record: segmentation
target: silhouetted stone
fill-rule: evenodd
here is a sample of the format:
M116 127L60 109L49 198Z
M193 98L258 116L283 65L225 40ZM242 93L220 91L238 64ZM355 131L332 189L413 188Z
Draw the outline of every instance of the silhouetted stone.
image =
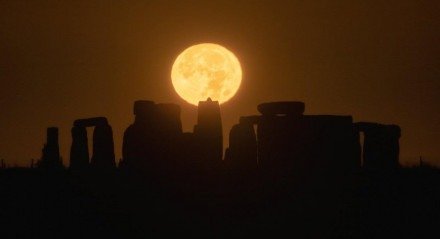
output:
M168 171L171 170L176 171L180 170L178 166L181 155L182 148L186 146L181 144L182 130L182 125L180 117L180 106L175 104L165 103L156 104L155 127L156 130L154 139L155 147L155 158L151 159L156 161L156 167L160 170Z
M81 127L92 127L100 125L108 125L108 122L106 118L104 117L93 117L95 118L79 119L74 121L74 126Z
M325 115L305 116L298 117L298 115L288 113L281 107L265 113L267 115L262 115L258 124L258 158L259 164L263 169L294 170L297 172L304 172L304 169L321 170L330 171L334 170L346 172L358 167L360 162L356 155L358 149L356 146L356 132L353 128L352 123L352 118L349 116L329 116Z
M355 163L356 163L355 167L359 169L362 165L362 148L360 140L360 133L354 125L353 123L353 132L354 130L353 137L351 151L352 157Z
M191 137L192 139L191 141L194 146L193 150L194 149L189 157L191 157L191 161L194 165L194 167L199 168L205 167L207 159L206 158L206 150L202 150L204 149L200 147L200 145L204 145L205 143L199 136L200 132L200 128L196 123L193 127L193 133L191 133Z
M47 140L42 151L42 157L38 164L39 167L44 168L52 169L61 168L63 167L59 152L58 133L58 128L56 127L49 127L51 128L47 128Z
M79 119L74 121L74 126L72 130L71 165L71 169L77 170L78 169L84 169L88 166L89 162L88 143L86 127L94 127L93 140L93 152L90 164L94 169L108 169L115 168L114 146L112 129L105 117L94 117L96 118Z
M313 155L314 161L313 168L321 168L324 170L340 173L352 172L360 167L360 154L359 135L353 126L353 120L351 116L342 116L322 115L308 116L309 115L303 117L305 129L309 132L307 137L310 141L309 155Z
M134 103L134 110L135 118L134 123L129 126L124 132L122 154L123 152L123 158L121 163L121 167L127 167L133 169L145 170L151 168L151 162L156 150L155 148L154 141L157 130L156 126L154 125L157 111L156 106L153 101L139 100Z
M230 163L232 159L229 147L225 149L224 158L223 160L227 163L230 164L229 161Z
M399 126L395 125L386 125L374 123L360 122L355 124L356 128L360 131L364 133L363 160L363 167L371 169L394 169L399 167L399 139L401 135L401 130Z
M291 101L288 101L284 102L272 102L259 104L257 108L259 112L263 114L264 115L286 115L299 116L303 114L305 109L305 104L302 102Z
M86 169L89 165L88 141L86 128L81 126L74 126L71 131L72 137L72 143L70 153L70 169L75 170L81 170Z
M198 107L198 117L197 130L193 131L195 133L200 146L201 156L209 166L207 167L215 166L219 164L222 160L223 150L223 146L222 125L221 118L220 109L218 101L212 101L209 97L206 101L200 101Z
M254 129L253 124L247 122L234 125L231 130L229 134L229 138L228 159L228 163L233 169L242 170L253 170L257 168L257 146L256 135Z
M196 138L195 133L186 132L184 133L183 133L180 139L180 144L179 151L180 155L177 159L177 165L184 171L194 171L201 170L203 165L200 161L201 159L199 153L198 155L199 149L199 147L198 142Z
M151 119L151 117L154 113L155 109L155 105L154 101L144 100L137 100L139 101L135 101L134 105L133 110L134 115L136 115L138 120L146 120Z
M115 165L114 145L113 138L113 134L111 126L107 124L103 125L97 125L94 130L93 135L93 155L91 159L91 166L95 168L102 169L110 169L115 168L116 164Z
M161 103L156 105L157 117L157 125L159 125L159 130L161 134L166 135L178 135L182 134L182 125L180 117L181 109L180 111L180 106L176 104L166 103Z

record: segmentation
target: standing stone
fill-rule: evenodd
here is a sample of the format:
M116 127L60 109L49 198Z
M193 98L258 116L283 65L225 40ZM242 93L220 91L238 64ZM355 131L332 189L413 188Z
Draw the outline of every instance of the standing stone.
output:
M200 155L207 165L208 168L215 167L222 162L223 148L222 123L221 118L219 102L217 101L212 101L209 97L206 101L200 101L198 107L198 114L197 131L193 132L195 133L200 146Z
M180 169L179 165L182 149L187 146L181 143L182 137L182 125L180 115L181 110L179 105L168 103L156 104L155 127L156 131L154 137L155 150L156 150L154 161L156 162L156 166L165 171L171 170L175 171Z
M70 169L79 170L87 168L89 164L88 141L86 127L94 127L93 138L93 154L89 165L96 169L111 169L116 167L115 163L114 146L112 129L105 117L93 117L95 118L79 119L74 121L74 126L72 129L72 133L71 162Z
M253 124L245 122L243 122L233 126L230 131L229 136L228 161L229 160L228 164L231 165L232 169L243 170L255 170L257 167L257 146L256 135L254 129Z
M124 133L123 142L123 150L122 148L123 158L121 163L121 167L127 167L133 169L137 169L144 170L152 167L150 160L154 157L155 152L154 143L155 132L157 131L154 124L156 112L156 107L154 101L139 100L134 103L134 110L135 119L134 123L129 126Z
M319 115L305 115L303 118L304 121L302 125L305 129L304 133L307 140L308 150L307 154L312 160L311 166L315 169L332 173L339 175L352 172L360 167L359 136L355 129L353 127L353 120L351 116Z
M180 106L176 104L166 103L161 103L156 105L156 124L161 134L167 136L176 136L182 134L182 125L180 115L181 111Z
M395 125L388 125L373 123L364 122L360 122L355 124L359 131L364 133L363 158L363 165L365 168L382 170L383 169L394 169L399 167L399 139L401 135L401 130L399 126Z
M299 156L302 154L304 141L301 134L301 123L304 110L304 102L272 102L258 105L257 109L263 114L259 119L257 130L258 141L258 159L259 167L265 170L287 170L293 167L298 167L300 161Z
M81 126L74 126L71 131L72 137L72 143L70 153L70 169L75 170L81 170L86 169L89 165L88 141L86 128Z
M186 132L182 134L182 136L180 140L180 155L177 161L176 165L182 169L184 171L197 171L203 169L202 166L203 166L200 161L200 157L197 153L199 148L198 141L196 140L195 133Z
M305 174L311 170L327 172L350 172L354 169L358 168L360 164L359 155L359 144L357 132L353 127L351 116L311 115L303 115L305 105L301 102L274 102L259 105L258 110L263 114L259 120L257 129L258 141L258 162L262 169L269 170L273 170L294 171L299 174Z
M107 124L100 125L96 125L93 134L93 155L91 159L91 166L98 169L110 169L115 168L115 160L114 149L113 134L111 126Z
M59 152L58 133L58 128L56 127L51 127L47 129L47 140L42 151L42 157L38 164L39 167L44 168L50 168L52 169L57 168L61 168L63 167Z

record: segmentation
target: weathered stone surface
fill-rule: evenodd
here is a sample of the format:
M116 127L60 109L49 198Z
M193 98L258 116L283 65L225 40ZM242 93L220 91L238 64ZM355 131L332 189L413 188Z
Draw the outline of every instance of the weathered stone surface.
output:
M259 112L263 114L264 115L282 115L299 116L303 114L305 109L305 105L303 102L289 101L284 101L279 102L271 102L259 104L257 108Z

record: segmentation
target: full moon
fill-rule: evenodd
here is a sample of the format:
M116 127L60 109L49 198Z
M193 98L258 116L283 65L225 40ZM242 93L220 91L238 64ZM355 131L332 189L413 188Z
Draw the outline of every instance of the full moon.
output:
M236 56L230 51L221 45L210 43L202 43L190 47L184 50L176 59L172 67L171 75L172 83L178 95L190 104L197 105L199 101L205 101L209 96L212 100L217 101L221 104L232 98L238 90L242 79L242 71L241 66Z

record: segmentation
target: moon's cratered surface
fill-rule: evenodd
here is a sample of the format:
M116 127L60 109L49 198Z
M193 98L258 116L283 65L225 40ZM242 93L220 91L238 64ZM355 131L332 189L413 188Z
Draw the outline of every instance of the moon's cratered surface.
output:
M202 43L190 47L184 50L176 59L172 67L171 77L173 86L180 97L191 104L198 105L198 101L204 101L209 97L213 100L217 100L221 104L232 98L238 90L242 79L242 71L241 66L236 56L230 51L221 45L210 43Z

